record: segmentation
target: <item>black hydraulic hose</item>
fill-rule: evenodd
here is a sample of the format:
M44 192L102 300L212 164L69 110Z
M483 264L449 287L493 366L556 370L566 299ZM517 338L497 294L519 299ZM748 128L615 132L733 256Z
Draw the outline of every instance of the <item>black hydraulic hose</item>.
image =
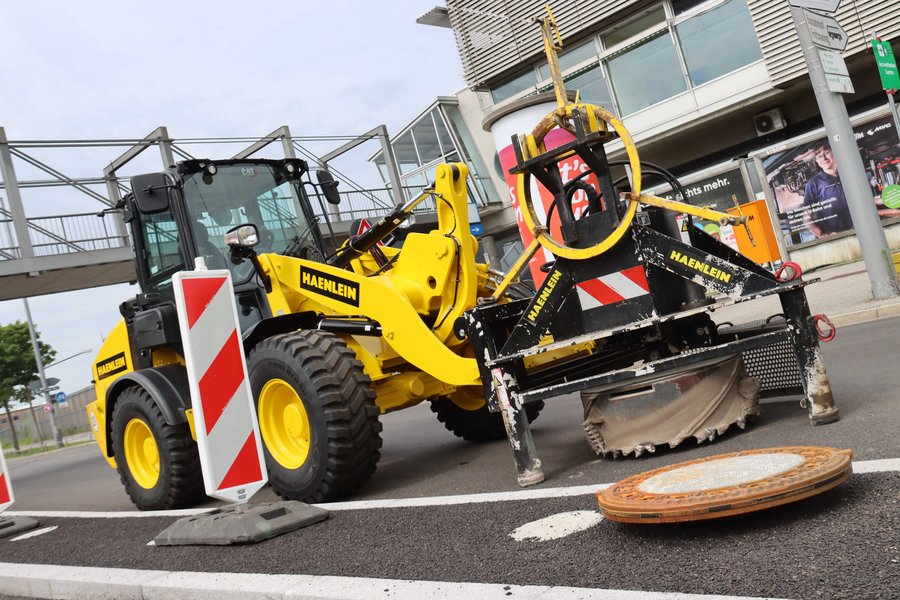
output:
M683 200L686 200L687 196L686 192L682 185L672 173L663 167L650 162L640 161L641 167L651 174L656 175L664 179ZM587 171L578 175L567 182L564 187L567 201L571 202L573 194L569 194L575 189L583 189L581 180L588 175L593 173L593 171ZM549 230L552 215L557 203L557 198L554 198L547 212L545 225ZM617 161L609 161L609 167L626 166L630 165L630 161L621 160ZM624 182L629 178L625 176L614 181L613 186L614 188Z

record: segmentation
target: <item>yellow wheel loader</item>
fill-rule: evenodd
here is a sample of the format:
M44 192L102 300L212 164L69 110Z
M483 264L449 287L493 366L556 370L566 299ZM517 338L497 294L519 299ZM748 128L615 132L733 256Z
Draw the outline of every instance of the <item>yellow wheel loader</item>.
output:
M818 346L824 315L811 316L802 280L771 273L690 224L692 216L741 226L746 219L641 193L642 177L658 176L686 199L680 183L666 169L640 161L624 124L602 107L567 101L552 36L553 16L540 21L559 106L529 134L513 136L519 211L534 240L504 276L475 261L476 242L468 230L465 164L440 164L434 182L423 194L394 208L364 233L328 253L306 194L308 166L302 160L187 160L162 173L135 176L122 207L131 229L140 294L120 306L122 318L101 349L93 366L98 400L87 407L99 447L137 506L144 509L185 507L203 495L191 405L172 288L171 276L202 257L208 268L230 269L271 486L285 498L316 502L334 500L352 493L374 474L381 446L379 414L429 401L439 420L457 436L474 441L509 438L520 486L536 484L544 479L529 425L550 398L580 392L588 443L600 455L638 455L687 440L708 441L757 415L759 397L801 393L812 424L827 424L840 418ZM760 323L718 327L708 313L729 304L771 295L779 296L783 313ZM380 245L428 198L434 199L438 226L428 233L408 233L400 247ZM555 259L538 266L546 275L535 293L515 294L517 276L528 263L549 254ZM318 172L319 187L328 200L337 204L336 184L326 172ZM576 157L588 170L566 181L562 162ZM544 141L554 127L567 130L570 140L552 149ZM541 190L552 195L552 205L542 213L532 200ZM608 160L607 143L625 150L627 161ZM576 216L572 201L582 192L588 207ZM677 227L675 213L688 215L686 236ZM557 224L563 240L550 236Z
M190 399L171 282L172 275L202 257L207 267L231 270L243 339L271 483L275 491L286 498L317 502L342 498L366 482L375 471L381 445L379 414L429 401L439 420L455 435L474 441L502 439L506 434L501 414L489 411L471 347L459 328L462 314L495 291L498 276L474 260L477 246L468 226L465 164L440 165L434 185L418 198L400 205L368 231L329 254L305 189L310 185L305 161L291 160L187 160L163 173L136 176L121 208L131 231L140 293L120 306L122 318L100 350L93 369L98 400L87 407L104 457L117 470L130 497L141 509L176 508L196 502L203 494ZM426 198L436 199L437 229L428 233L408 232L401 248L378 245ZM319 172L321 187L329 201L338 202L335 183L326 172ZM543 405L533 405L528 414L534 419Z

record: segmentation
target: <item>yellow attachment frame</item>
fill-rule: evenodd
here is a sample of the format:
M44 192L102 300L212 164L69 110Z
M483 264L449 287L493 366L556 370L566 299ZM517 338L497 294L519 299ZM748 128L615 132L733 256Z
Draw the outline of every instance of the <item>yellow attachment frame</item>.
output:
M709 209L641 194L641 167L637 151L632 138L620 120L602 107L581 102L568 103L557 52L562 49L562 41L552 13L547 4L547 18L533 20L540 25L558 106L541 121L530 134L521 138L523 160L529 160L545 153L544 138L555 126L574 133L574 119L580 119L584 133L608 132L610 125L624 145L630 169L631 192L621 194L629 204L620 222L610 235L596 244L585 248L574 248L559 242L551 237L546 227L540 223L533 206L530 174L521 171L517 177L517 193L524 223L535 239L509 271L506 277L493 296L497 299L515 279L540 246L559 257L576 260L593 258L609 250L619 242L631 225L639 203L643 203L724 223L742 224L746 219Z
M606 238L597 244L584 248L575 248L564 245L551 237L545 227L540 224L532 202L530 186L531 178L524 173L519 173L517 177L517 192L524 222L539 244L555 255L574 260L588 259L599 255L613 247L622 237L630 226L637 208L641 185L641 171L640 162L632 138L619 119L602 107L581 103L573 103L565 106L561 118L565 121L571 121L575 116L575 111L587 121L586 133L591 133L608 130L606 126L610 124L625 145L631 171L631 192L627 209L616 229ZM533 133L527 137L523 152L526 160L546 151L543 142L544 137L553 127L552 123L558 125L560 114L558 109L538 124Z
M715 221L722 225L728 224L735 225L746 224L747 218L742 215L738 216L713 210L709 208L695 206L681 202L648 195L642 195L637 199L641 203L657 207L676 212L689 214L696 217L707 220ZM622 193L623 198L630 194Z

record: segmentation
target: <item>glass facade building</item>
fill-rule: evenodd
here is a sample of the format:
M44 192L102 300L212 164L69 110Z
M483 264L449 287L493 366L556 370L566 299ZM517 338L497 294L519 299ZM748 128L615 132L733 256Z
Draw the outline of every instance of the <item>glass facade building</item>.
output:
M390 141L398 166L403 187L414 192L419 191L433 181L438 164L450 162L465 162L470 171L468 194L476 205L481 207L500 202L495 187L491 182L485 165L476 149L471 134L455 99L448 98L437 101L427 109ZM386 185L390 180L389 172L383 152L379 151L372 157Z
M565 48L559 58L567 88L580 91L581 100L602 106L620 117L625 117L763 59L746 0L666 0L595 34L571 48ZM549 68L545 61L520 71L507 81L489 88L494 104L550 89Z

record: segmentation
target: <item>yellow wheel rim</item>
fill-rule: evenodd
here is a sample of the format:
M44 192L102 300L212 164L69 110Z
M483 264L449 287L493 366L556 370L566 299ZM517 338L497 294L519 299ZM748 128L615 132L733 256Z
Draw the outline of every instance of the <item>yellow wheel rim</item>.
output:
M451 401L458 407L464 410L471 411L476 411L485 406L486 402L481 387L474 386L460 387L454 392L450 396Z
M160 475L160 456L157 443L147 423L141 419L135 418L127 423L124 432L124 444L125 458L132 477L139 486L145 489L152 489L158 482Z
M300 397L292 385L280 379L272 379L263 386L258 398L258 417L261 434L267 449L274 460L286 469L296 469L305 463L309 454L311 439L311 429L308 414Z

